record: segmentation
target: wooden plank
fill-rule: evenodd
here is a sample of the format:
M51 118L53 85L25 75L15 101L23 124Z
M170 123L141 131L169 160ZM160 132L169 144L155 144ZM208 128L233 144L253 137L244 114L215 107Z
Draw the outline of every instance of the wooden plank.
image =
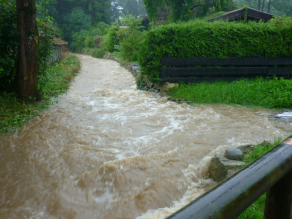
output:
M241 68L229 67L224 67L220 68L165 68L161 69L161 77L168 76L191 76L195 77L200 76L233 76L240 77L261 76L268 76L268 67L245 67Z
M267 65L268 63L268 58L250 57L243 57L241 58L231 57L226 59L210 58L162 58L161 61L161 65L164 66L215 66L252 66Z
M271 65L269 66L280 65L292 65L292 58L288 57L269 58L261 57L230 57L225 59L213 58L162 58L161 61L161 65L164 66L264 66Z
M187 84L190 83L208 82L225 81L230 82L241 79L238 77L198 77L196 78L162 78L162 83L168 82L173 83L183 82Z
M232 82L238 80L243 79L243 76L242 78L238 77L199 77L195 78L162 78L161 81L163 83L167 82L174 83L184 82L185 84L192 83L209 82L223 81L228 82ZM292 80L292 77L279 77L277 78L282 78L286 80ZM265 80L268 80L273 79L272 77L266 77ZM247 79L254 79L257 77L252 77L254 78L244 78Z
M268 75L271 76L275 75L278 76L289 76L291 75L292 77L292 67L273 67L275 68L270 67L269 69L268 67Z
M275 58L269 58L268 61L268 65L272 66L277 65L292 65L292 58L290 57L277 57Z

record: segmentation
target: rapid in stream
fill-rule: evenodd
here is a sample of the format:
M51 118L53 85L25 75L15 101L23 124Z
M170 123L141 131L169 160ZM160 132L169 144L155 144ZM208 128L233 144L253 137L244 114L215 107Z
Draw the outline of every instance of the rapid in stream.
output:
M285 137L291 133L292 122L274 119L271 115L279 111L257 108L240 107L216 104L210 105L205 104L192 106L185 104L178 104L156 94L137 90L134 77L116 62L109 60L97 59L79 54L83 67L72 83L69 92L57 98L59 102L37 117L28 122L17 132L0 136L0 218L7 219L17 218L38 219L53 219L57 218L74 219L100 218L102 219L163 218L182 207L215 185L208 177L208 167L211 156L217 153L224 153L224 149L247 144L255 144L281 137Z

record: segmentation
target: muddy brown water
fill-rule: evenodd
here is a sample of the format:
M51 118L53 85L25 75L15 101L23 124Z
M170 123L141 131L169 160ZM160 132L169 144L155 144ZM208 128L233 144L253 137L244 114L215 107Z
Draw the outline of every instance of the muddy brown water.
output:
M135 81L131 74L114 61L97 59L79 54L83 65L80 73L72 84L68 93L59 97L59 103L24 125L19 131L13 134L5 134L0 137L0 218L29 218L33 219L54 218L76 219L83 218L163 218L177 210L215 185L207 173L210 157L217 152L223 153L225 148L234 147L245 144L256 144L265 140L270 141L278 137L284 137L291 133L291 122L276 120L269 116L277 111L272 110L221 105L201 105L193 106L172 102L156 94L136 90Z

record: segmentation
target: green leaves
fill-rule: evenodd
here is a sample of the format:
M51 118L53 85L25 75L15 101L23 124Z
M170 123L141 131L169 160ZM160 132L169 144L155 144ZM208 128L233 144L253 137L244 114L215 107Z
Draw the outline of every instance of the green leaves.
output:
M15 0L11 0L10 5L6 3L9 1L1 1L0 4L0 62L0 68L2 68L2 73L0 70L0 89L8 89L12 85L12 81L11 76L12 72L16 70L18 51L19 42L18 41L19 35L17 25L16 2Z

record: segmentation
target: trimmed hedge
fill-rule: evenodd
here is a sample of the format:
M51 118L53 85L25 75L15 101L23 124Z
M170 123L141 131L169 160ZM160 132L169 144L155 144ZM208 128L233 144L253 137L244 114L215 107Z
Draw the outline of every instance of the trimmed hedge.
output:
M198 58L209 57L215 58L240 57L292 57L292 18L275 18L266 23L261 22L257 23L251 21L247 23L239 22L231 22L217 21L210 23L203 21L197 20L184 23L174 23L167 25L158 27L148 32L146 38L139 51L139 60L143 74L147 75L152 82L160 82L160 71L161 67L160 60L164 57Z

